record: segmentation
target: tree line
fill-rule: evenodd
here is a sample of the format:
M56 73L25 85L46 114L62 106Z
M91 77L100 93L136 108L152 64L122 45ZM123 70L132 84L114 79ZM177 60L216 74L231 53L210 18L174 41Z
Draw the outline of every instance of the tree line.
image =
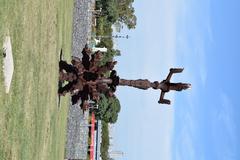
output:
M121 54L120 50L113 48L113 37L112 39L113 31L112 27L113 25L118 29L119 33L123 27L127 27L129 29L134 29L137 24L137 18L135 15L135 11L133 5L134 0L97 0L96 3L96 9L98 10L102 9L102 13L100 17L97 17L97 25L95 29L96 36L107 36L110 38L102 38L100 43L96 47L104 47L108 48L108 52L103 55L102 61L100 65L105 65L109 61L113 60L114 56L120 56ZM121 109L120 103L117 97L109 97L103 94L102 93L99 103L99 108L95 112L96 117L98 120L102 120L102 135L101 152L101 156L103 160L111 160L108 154L109 144L109 136L108 123L117 123L118 115Z
M96 36L107 36L111 37L113 35L113 31L112 26L114 25L118 29L119 33L121 29L125 26L129 29L134 29L136 26L137 22L137 18L135 15L135 11L133 5L134 0L98 0L100 1L96 1L96 9L99 10L101 9L101 16L97 18ZM104 59L103 57L102 65L114 58L112 57L121 55L120 50L114 49L113 46L113 39L111 38L102 38L100 44L99 42L98 47L104 47L108 48L108 50L107 54L104 54Z

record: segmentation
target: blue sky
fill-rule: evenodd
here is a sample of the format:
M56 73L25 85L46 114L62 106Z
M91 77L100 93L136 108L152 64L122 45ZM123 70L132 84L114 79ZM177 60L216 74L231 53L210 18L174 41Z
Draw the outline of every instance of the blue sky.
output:
M240 68L239 60L240 58L240 1L234 0L203 0L199 1L195 0L146 0L144 1L136 1L134 4L138 20L137 28L131 31L123 30L122 35L129 34L131 38L127 40L117 40L117 46L122 52L122 56L116 58L119 62L117 66L118 74L123 78L129 79L148 78L153 81L165 79L170 67L185 67L183 73L175 75L173 80L177 82L180 81L192 83L193 89L179 93L168 93L167 97L172 100L172 106L160 105L157 103L159 96L159 92L152 90L143 91L132 88L119 87L117 91L122 107L120 115L114 131L114 141L115 149L121 150L126 154L123 159L138 160L154 159L175 160L236 160L240 159L239 145L240 141L238 137L240 129L239 127L240 103L238 94L240 87L239 83L240 79L238 68Z

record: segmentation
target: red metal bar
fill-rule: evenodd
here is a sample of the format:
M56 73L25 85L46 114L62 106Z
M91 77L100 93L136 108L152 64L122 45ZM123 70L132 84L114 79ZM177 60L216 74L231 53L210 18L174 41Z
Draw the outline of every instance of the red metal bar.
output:
M91 137L90 152L90 160L94 160L94 139L95 125L95 115L92 111L91 122Z

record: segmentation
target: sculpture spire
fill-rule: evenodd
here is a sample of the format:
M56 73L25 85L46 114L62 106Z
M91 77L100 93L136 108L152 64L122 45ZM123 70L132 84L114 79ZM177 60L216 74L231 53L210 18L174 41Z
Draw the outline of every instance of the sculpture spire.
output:
M190 88L191 88L191 84L185 83L171 83L170 80L173 74L177 73L181 73L183 70L183 68L171 68L169 73L166 79L160 82L157 81L151 82L149 80L145 79L132 80L120 79L119 81L119 85L122 86L129 86L134 87L139 89L143 89L145 90L150 88L162 90L161 91L160 97L158 103L166 104L170 104L171 102L170 100L164 99L164 97L165 93L171 91L171 90L180 91Z

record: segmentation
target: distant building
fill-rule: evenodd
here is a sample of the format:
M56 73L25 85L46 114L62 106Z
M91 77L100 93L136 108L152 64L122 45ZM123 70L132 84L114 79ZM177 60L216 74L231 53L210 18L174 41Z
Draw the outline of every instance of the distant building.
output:
M109 157L113 159L118 158L120 158L124 156L124 153L121 151L110 151L109 153Z
M106 53L104 52L107 52L108 49L105 47L102 48L98 47L93 47L92 50L94 52L98 51Z

